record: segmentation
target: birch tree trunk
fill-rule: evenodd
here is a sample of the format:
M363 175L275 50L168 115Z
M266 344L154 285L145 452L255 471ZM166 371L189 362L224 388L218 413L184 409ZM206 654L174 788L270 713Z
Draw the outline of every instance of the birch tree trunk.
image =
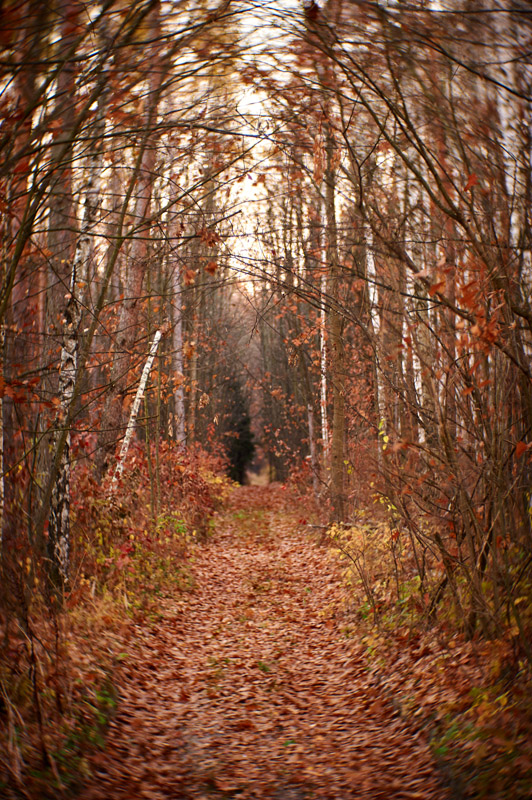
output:
M49 471L50 461L56 451L72 396L77 364L77 335L79 323L76 270L79 264L73 231L74 207L72 189L72 164L73 148L71 143L64 151L51 187L49 201L48 246L50 253L46 299L46 317L45 362L52 366L46 380L50 401L59 398L60 402L58 417L52 429L48 448L41 455L41 468L43 475ZM60 596L68 575L70 485L70 438L68 433L51 497L48 537L46 541L47 575L50 588ZM61 124L51 148L52 154L61 152L68 141L74 127L75 105L75 62L67 56L73 44L79 8L73 0L59 0L57 13L61 21L61 40L58 46L57 60L65 59L57 78L55 104ZM60 360L57 371L55 367L55 349L58 340L62 342ZM65 291L68 286L69 293L66 308L64 303Z
M333 404L331 446L331 496L333 520L342 521L345 517L345 476L344 453L345 425L345 354L343 338L343 318L336 308L339 298L340 275L338 259L337 225L335 203L335 179L334 156L335 147L332 132L329 124L327 130L325 184L326 192L327 248L326 252L327 264L330 273L329 292L331 303L329 314L329 343Z
M116 469L110 485L110 491L113 491L119 478L123 475L125 461L134 431L138 414L149 376L157 351L160 339L162 335L162 331L158 330L155 335L141 377L135 398L132 406L128 423L118 459Z
M156 128L163 71L156 51L159 40L160 17L157 3L150 13L149 38L152 43L148 48L154 63L151 69L143 119L143 133L138 156L140 164L132 216L133 223L132 242L129 254L125 296L121 305L110 377L110 384L101 420L96 457L96 468L98 479L102 478L122 429L122 406L128 390L128 382L134 348L139 328L139 316L142 290L149 254L148 230L156 162Z
M56 57L59 63L64 60L55 84L54 110L59 122L51 148L52 159L57 162L50 190L47 243L50 253L48 269L48 284L46 296L46 348L45 359L50 363L54 363L56 356L56 346L61 340L65 295L71 282L72 259L75 247L73 198L72 193L72 167L73 147L69 140L75 125L75 61L68 57L75 39L75 32L80 8L75 0L60 0L56 12L57 17L62 20L60 42L57 46ZM48 391L53 398L58 390L57 374L53 369L50 374Z
M323 457L323 465L325 471L329 466L329 430L327 408L327 359L326 336L326 309L325 304L326 286L327 282L325 273L321 277L320 292L320 297L321 301L320 316L319 344L320 348L320 408L321 430Z
M92 231L96 223L100 194L100 176L102 168L104 121L101 105L98 118L94 127L94 141L92 153L87 166L87 177L82 193L84 202L79 235L72 264L68 301L63 316L63 329L58 394L60 401L60 410L53 439L53 451L57 448L60 435L72 402L78 368L79 336L82 317L82 299L80 295L87 288L92 245ZM58 590L65 587L68 580L69 566L70 532L71 434L67 429L59 467L50 498L50 508L47 550L50 583Z
M333 2L322 20L318 14L317 20L307 13L305 22L309 43L315 46L314 63L320 93L322 97L325 128L325 167L324 172L325 194L324 200L326 225L326 262L328 273L328 297L330 305L328 315L328 350L330 358L330 373L332 392L332 425L330 445L330 464L332 516L333 520L340 521L345 518L345 470L344 457L345 435L345 354L343 338L344 319L339 311L340 303L340 275L336 210L336 145L333 130L331 92L335 86L334 59L334 40L332 20L338 21L342 5Z
M173 325L173 370L175 383L174 390L174 430L175 440L182 449L186 446L186 439L184 383L183 338L183 310L181 276L181 269L176 262L172 273L173 291L173 303L172 307L174 316Z

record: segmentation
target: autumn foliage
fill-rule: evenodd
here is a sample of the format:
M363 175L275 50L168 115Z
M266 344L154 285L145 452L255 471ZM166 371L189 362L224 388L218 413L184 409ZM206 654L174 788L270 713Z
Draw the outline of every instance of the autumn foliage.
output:
M350 2L253 3L50 0L6 1L0 26L0 615L4 648L0 668L4 789L14 797L32 774L29 796L65 790L74 772L90 777L86 751L99 742L130 673L121 673L119 656L159 615L161 597L196 612L204 601L221 625L234 606L208 583L207 557L222 571L228 551L255 570L278 547L302 582L309 577L283 537L315 536L320 546L307 551L316 570L331 557L345 566L334 600L345 604L346 630L368 642L363 655L400 713L424 721L435 754L476 774L460 791L481 797L483 758L501 799L514 769L522 798L527 794L528 705L524 700L532 666L532 319L530 15L522 3ZM339 798L351 785L346 762L333 777L332 749L313 778L299 750L287 750L292 777L282 774L280 742L275 743L278 786L295 798L330 783ZM229 783L214 770L194 779L197 792L240 792L247 766L235 759ZM277 723L241 713L231 728L239 745ZM306 622L275 582L270 614L287 601L286 624L297 640ZM456 692L431 667L429 653L458 679ZM337 627L330 640L317 635L339 671ZM287 681L300 703L295 673L306 674L302 649ZM246 597L248 586L235 565L227 566L236 591ZM312 612L316 621L328 590L318 580ZM268 542L253 529L277 513ZM358 763L362 792L372 793L372 776ZM196 649L200 629L190 625L181 640ZM347 705L350 690L336 673L332 682ZM229 494L232 480L265 488ZM208 687L210 670L196 660L193 665ZM439 792L431 761L426 762L432 793ZM346 745L335 711L332 731ZM321 678L306 676L315 695ZM378 691L356 683L364 698Z
M72 512L72 579L64 599L65 613L59 614L46 589L46 571L28 556L25 585L18 584L13 574L3 588L1 630L4 644L0 669L5 726L2 735L1 785L10 797L24 785L33 797L55 796L55 791L66 791L84 775L86 753L102 742L106 725L117 704L115 671L120 661L120 637L131 625L158 620L164 596L191 591L195 581L188 562L194 548L208 536L213 515L230 490L230 482L212 470L221 463L200 453L184 455L174 446L160 445L164 456L163 478L154 509L146 451L138 444L128 456L126 476L112 492L106 494L94 479L89 460L80 456L91 444L85 439L74 447L79 460L74 477Z

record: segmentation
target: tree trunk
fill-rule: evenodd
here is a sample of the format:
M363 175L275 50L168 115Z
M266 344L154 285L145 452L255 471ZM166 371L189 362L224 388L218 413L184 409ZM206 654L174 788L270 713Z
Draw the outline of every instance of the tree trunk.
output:
M115 489L117 481L123 473L125 461L134 431L140 407L144 394L149 376L157 351L162 332L158 330L155 335L142 373L136 395L132 406L128 423L117 462L117 465L110 486L111 493Z
M105 471L110 465L110 460L123 427L123 407L129 387L132 358L138 334L140 317L141 294L149 256L148 234L156 160L156 144L155 135L161 83L163 76L156 50L158 44L160 21L158 4L150 12L149 37L152 41L149 50L153 57L153 66L150 71L149 86L143 118L143 136L138 154L139 172L135 193L135 200L132 216L133 225L132 240L127 267L127 275L124 300L121 305L110 377L110 383L102 416L97 446L96 463L97 476L101 480Z
M86 293L92 247L92 230L97 220L100 194L100 177L102 169L104 119L101 106L94 130L94 141L92 147L92 155L87 166L87 179L82 191L84 203L80 231L72 264L68 301L64 311L61 356L58 384L58 396L60 400L60 410L53 439L52 451L57 448L61 430L73 400L74 389L78 368L79 339L82 316L83 300L80 294ZM70 537L70 486L71 470L70 453L71 437L68 429L50 501L50 510L47 549L50 583L59 592L68 582Z
M49 400L59 399L60 407L58 417L53 426L47 450L42 454L41 471L48 472L61 435L61 430L71 401L77 366L77 338L79 322L76 269L79 265L74 250L74 207L72 191L72 163L73 149L71 145L65 149L50 190L48 244L50 255L46 301L46 319L45 362L48 367L46 389ZM47 575L50 587L60 597L68 575L70 487L70 436L68 432L50 500L48 537L46 541ZM52 155L61 151L70 138L75 122L75 71L74 60L63 60L56 84L56 113L61 123L52 145ZM60 0L57 11L62 22L61 37L57 55L58 61L65 59L74 42L79 8L72 0ZM59 364L56 370L57 348L60 352ZM84 250L81 236L79 252ZM70 295L65 306L65 296L69 291Z
M174 432L175 440L182 449L186 446L186 431L184 383L183 338L183 310L181 276L181 269L177 262L173 265L172 274L173 296L172 310L173 314L173 342L172 365L175 383L173 392Z
M325 204L327 228L327 243L326 256L329 273L329 294L331 305L328 316L329 332L330 371L331 375L333 408L332 414L331 453L331 490L332 516L335 521L342 521L345 517L345 477L344 450L345 428L345 353L343 339L343 330L344 320L337 308L340 298L340 271L338 261L337 227L335 203L335 169L333 163L335 148L332 132L328 124L327 129L325 183L326 193Z

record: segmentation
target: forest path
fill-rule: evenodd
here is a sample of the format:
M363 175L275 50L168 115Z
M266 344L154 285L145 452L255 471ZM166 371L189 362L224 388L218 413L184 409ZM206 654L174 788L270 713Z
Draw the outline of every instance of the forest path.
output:
M338 612L342 595L338 562L298 528L296 513L287 509L282 490L274 487L241 487L232 494L229 508L220 515L217 533L206 546L198 548L193 567L196 583L193 592L163 601L163 619L152 627L137 626L118 712L110 727L107 749L92 760L93 779L82 794L83 800L148 798L152 800L255 798L290 800L370 798L391 800L446 797L424 739L405 726L368 677L360 645L343 635Z

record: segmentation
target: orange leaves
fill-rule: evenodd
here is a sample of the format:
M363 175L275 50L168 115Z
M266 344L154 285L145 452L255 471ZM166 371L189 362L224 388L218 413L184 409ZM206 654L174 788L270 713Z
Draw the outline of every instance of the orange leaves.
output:
M515 453L514 451L515 458L520 458L531 449L532 443L527 443L523 441L518 441L515 446Z
M195 344L194 342L185 342L184 346L183 347L183 352L184 356L188 361L192 358L194 354L196 349Z
M42 401L37 391L41 378L37 376L30 379L21 380L13 379L9 381L5 381L4 377L0 375L0 397L8 397L16 403L37 403L44 408L53 408L60 404L59 398L53 397L48 401Z
M428 293L430 297L434 297L434 295L441 291L445 286L445 281L441 280L432 285L428 288Z
M479 298L479 281L475 279L468 282L459 289L458 296L461 303L466 309L472 309L477 305Z
M213 247L221 241L221 238L217 232L210 228L203 227L202 229L198 230L197 234L201 241L209 247Z
M464 192L468 191L474 186L478 184L478 176L474 173L473 173L469 175L466 183L463 190Z
M480 389L484 388L492 383L491 379L486 379L480 381L474 385L466 386L461 392L464 397L471 395L474 391ZM472 366L476 368L472 370L473 372L478 368L478 364ZM469 374L472 374L471 370Z
M486 353L490 346L496 342L499 336L499 325L496 313L494 313L491 317L487 318L480 314L475 323L471 326L470 333L482 342L482 348Z
M240 731L253 730L254 728L253 722L248 718L238 720L235 724L235 729Z

